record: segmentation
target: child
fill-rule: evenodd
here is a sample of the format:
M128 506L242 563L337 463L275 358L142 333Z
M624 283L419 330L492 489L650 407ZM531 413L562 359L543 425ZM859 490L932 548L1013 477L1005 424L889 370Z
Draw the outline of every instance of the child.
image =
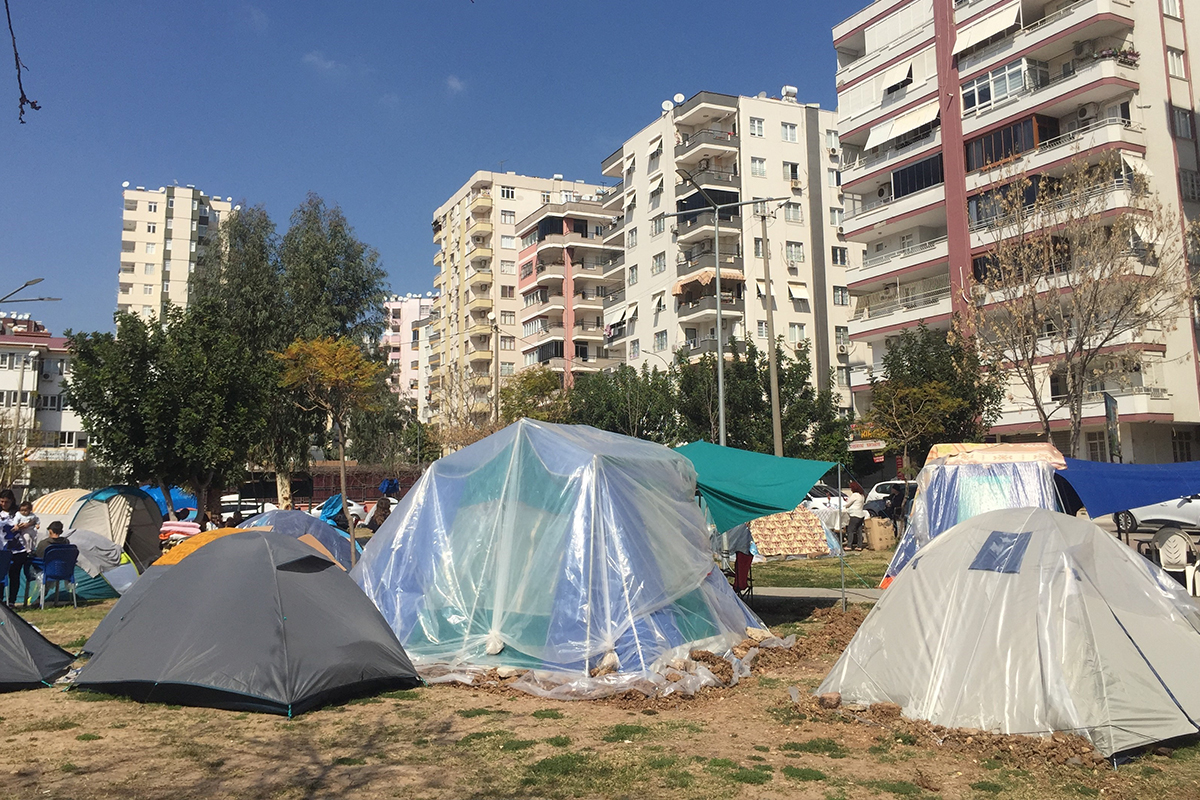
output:
M32 503L24 500L20 505L17 514L13 517L12 524L13 528L23 536L26 552L33 552L37 541L40 518L32 511Z

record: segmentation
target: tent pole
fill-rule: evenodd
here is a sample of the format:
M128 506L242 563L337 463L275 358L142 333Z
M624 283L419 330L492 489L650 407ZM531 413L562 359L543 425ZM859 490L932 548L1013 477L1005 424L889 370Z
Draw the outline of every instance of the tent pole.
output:
M842 546L839 561L841 577L841 588L842 610L844 614L847 610L847 602L845 584L845 565L844 546ZM839 461L838 466L838 520L839 526L842 518L842 466ZM839 544L841 543L840 529L838 534Z

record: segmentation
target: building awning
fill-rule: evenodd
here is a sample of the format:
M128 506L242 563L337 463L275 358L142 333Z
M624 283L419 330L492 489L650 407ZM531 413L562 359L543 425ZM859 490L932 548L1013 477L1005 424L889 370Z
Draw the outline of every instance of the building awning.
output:
M674 296L682 295L689 284L696 283L706 286L715 280L715 269L707 268L691 274L675 283L672 290ZM744 281L745 277L741 271L733 269L721 269L721 280Z
M628 308L624 308L626 309L622 309L620 316L610 324L615 325L622 323L626 320L628 312Z
M628 305L629 319L633 320L638 318L638 302L634 301Z
M810 302L810 297L807 285L803 283L793 282L788 282L788 295L790 300L795 301L799 301Z
M868 150L883 145L892 140L921 127L935 120L939 114L939 107L938 100L933 100L874 126L871 130L864 148Z
M889 88L906 81L912 79L912 62L911 61L903 61L889 68L883 72L883 78L882 87L885 91Z
M651 156L662 152L661 136L657 136L650 141L648 153Z
M651 186L650 191L651 194L662 191L664 184L664 179L661 175Z
M1144 158L1122 153L1122 160L1127 167L1135 174L1147 179L1151 178L1153 175Z
M655 313L665 309L665 296L666 290L665 289L655 292L652 296L652 301Z
M869 150L878 147L891 140L893 137L891 132L895 123L895 118L886 120L871 128L864 149Z
M986 17L958 32L952 54L956 55L981 42L985 41L1018 24L1020 13L1020 3L1016 2Z
M630 191L626 196L624 200L624 208L628 209L629 208L634 206L636 201L636 192Z

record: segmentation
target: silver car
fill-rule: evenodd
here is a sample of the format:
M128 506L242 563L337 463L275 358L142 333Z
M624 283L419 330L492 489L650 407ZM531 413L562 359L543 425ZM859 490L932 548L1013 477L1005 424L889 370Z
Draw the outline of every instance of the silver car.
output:
M1155 525L1174 524L1187 529L1200 529L1200 495L1192 495L1116 513L1112 516L1119 533L1134 533L1143 525Z

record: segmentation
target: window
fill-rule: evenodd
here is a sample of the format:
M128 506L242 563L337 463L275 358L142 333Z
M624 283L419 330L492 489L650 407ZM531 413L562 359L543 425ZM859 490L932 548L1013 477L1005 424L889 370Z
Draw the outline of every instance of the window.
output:
M75 447L76 435L74 431L60 431L58 434L58 445L61 447Z
M515 187L509 186L501 186L500 193L501 199L515 199ZM548 202L549 193L543 193L543 196L547 198L545 202Z
M751 157L751 176L756 177L766 177L766 160L762 158Z
M833 286L833 296L834 304L840 306L846 306L850 305L850 294L847 287L837 286Z
M637 227L633 227L628 230L626 240L627 238L626 244L627 248L634 248L637 244Z
M1185 55L1183 50L1167 47L1168 72L1173 77L1186 79L1187 75L1185 61Z
M837 384L838 388L843 389L849 388L851 384L851 368L848 366L838 366L836 368Z
M1177 138L1186 139L1193 139L1192 115L1189 109L1173 107L1172 112L1174 133Z
M510 299L515 298L515 286L509 285L501 285L501 297L503 298Z
M754 258L762 258L763 248L763 239L758 237L754 238Z
M1092 461L1105 462L1109 460L1107 444L1107 433L1104 431L1090 431L1086 433L1087 458Z
M1048 66L1044 62L1022 59L1018 59L962 85L963 111L975 109L984 110L1000 100L1023 91L1027 84L1031 88L1045 86L1049 80Z
M794 345L803 342L806 338L805 324L792 322L788 327L788 342Z
M126 199L124 202L124 209L128 211L136 211L138 207L138 201L134 200Z
M653 342L653 347L656 352L660 352L666 350L667 346L667 331L661 331L655 332Z
M515 336L500 336L499 343L500 350L515 350Z
M940 153L934 157L895 171L892 175L893 190L894 198L900 198L939 184L944 183L943 164L943 158Z
M515 211L509 210L501 210L501 223L506 224L515 224L516 220L515 215Z
M835 342L838 347L849 347L850 343L849 330L848 326L835 326Z
M150 213L157 213L157 202L148 202L147 207L147 211Z
M194 261L190 261L188 267L188 274L190 275L194 273L196 264Z
M758 320L757 323L757 338L766 338L768 334L768 326L766 320Z
M628 356L631 359L635 359L640 357L640 340L634 339L629 341Z
M805 261L804 243L800 242L787 241L785 245L785 259L791 264L799 263Z
M516 237L509 235L501 235L501 249L516 249Z
M174 219L169 217L166 221L166 230L173 230L173 225Z
M1184 200L1196 202L1200 201L1200 173L1190 170L1180 169L1180 182L1182 195Z
M143 286L143 291L144 295L152 295L154 292L154 286L151 284L147 284Z
M541 194L541 201L542 205L550 203L551 199L551 193L544 190Z
M636 285L638 281L638 269L637 265L632 265L628 268L627 275L627 283L631 286Z
M168 198L167 201L167 208L169 209L173 209L174 207L174 198Z
M665 252L653 255L652 262L651 274L656 275L660 274L666 270L666 257Z
M126 284L122 283L124 284L119 284L119 293L123 295L127 295L131 293L131 284Z
M515 362L501 362L500 367L500 375L503 377L511 376L515 374Z
M157 230L157 224L152 222L148 222L150 223L146 223L146 232L151 234L155 234Z
M751 117L749 120L749 135L752 137L760 138L764 137L764 119Z
M509 260L500 260L500 270L501 274L516 274L516 262Z
M793 123L783 122L781 125L781 136L783 141L794 143L798 141L797 130L797 125Z
M189 250L191 253L195 253L197 250L197 242L191 240ZM170 241L168 239L168 246L170 245Z
M524 366L532 366L538 363L538 350L533 350L524 354Z
M801 204L788 202L784 207L784 215L785 221L790 222L803 223L803 208Z
M1179 0L1163 0L1162 5L1163 13L1169 16L1181 18Z
M665 231L665 217L658 217L651 221L651 235L654 236L661 234Z
M649 208L652 210L658 209L661 204L661 200L663 191L661 186L650 193L650 199Z
M831 260L834 265L844 266L848 266L848 248L842 247L831 247Z
M500 316L500 323L506 325L512 325L516 324L516 313L513 311L501 311Z
M829 208L829 221L831 226L842 226L844 219L844 212L842 208Z
M155 271L155 265L148 263L143 266L145 276L146 275L153 275Z
M826 136L825 141L827 149L837 149L839 146L839 140L838 131L830 129L826 131Z
M156 251L156 243L150 242L145 243L145 253L150 254L154 254Z
M199 208L199 201L194 199L192 203L192 210L196 212Z
M1058 119L1038 116L1020 121L970 141L965 145L966 167L968 171L974 171L1005 160L1035 148L1040 144L1058 136L1060 132Z
M793 181L800 179L800 166L798 163L788 162L783 162L783 179Z
M173 240L168 238L165 242L165 250L170 252L173 248Z
M191 230L194 232L198 230L198 224L196 220L191 221Z
M1188 462L1193 460L1192 453L1193 433L1190 431L1173 430L1172 435L1174 462Z

